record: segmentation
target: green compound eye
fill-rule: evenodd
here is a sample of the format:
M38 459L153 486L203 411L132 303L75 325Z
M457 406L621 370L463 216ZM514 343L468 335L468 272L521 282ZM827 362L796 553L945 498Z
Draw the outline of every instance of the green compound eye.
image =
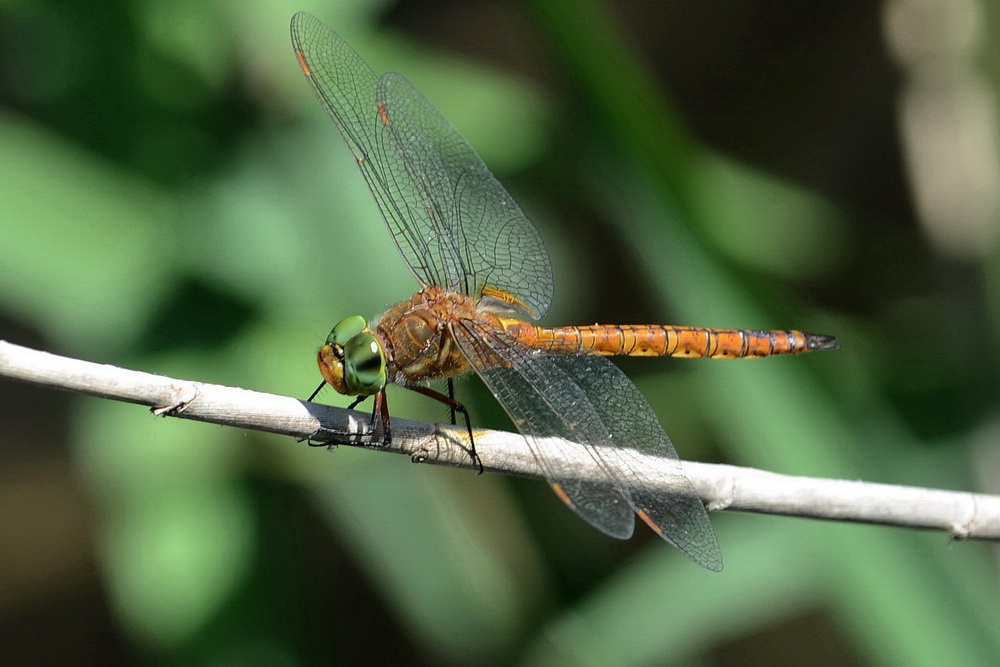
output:
M358 315L345 318L335 325L331 331L326 341L328 345L344 348L349 341L367 328L367 321L361 316Z
M357 334L344 345L344 380L351 393L358 395L372 395L382 390L386 384L386 361L384 351L375 336L370 333L364 332Z

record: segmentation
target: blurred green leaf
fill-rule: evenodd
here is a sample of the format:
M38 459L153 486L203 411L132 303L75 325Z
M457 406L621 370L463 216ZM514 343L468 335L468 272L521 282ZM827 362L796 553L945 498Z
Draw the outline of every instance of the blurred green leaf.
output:
M4 241L0 246L0 299L10 308L39 323L65 345L78 350L127 344L143 314L153 307L165 287L177 251L172 224L176 210L167 197L151 184L132 177L41 129L9 116L0 119L0 175L0 201L4 201Z
M81 425L81 464L96 491L104 519L102 552L110 591L122 618L136 638L156 649L177 649L187 644L220 609L248 571L255 537L253 519L236 483L235 464L244 450L230 446L238 434L194 422L155 421L126 405L104 402L91 404Z

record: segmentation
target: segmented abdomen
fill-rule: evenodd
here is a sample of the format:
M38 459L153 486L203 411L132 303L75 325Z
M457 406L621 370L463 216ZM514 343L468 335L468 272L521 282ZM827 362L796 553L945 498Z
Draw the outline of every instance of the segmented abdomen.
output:
M505 328L531 347L559 353L574 353L584 349L604 355L728 358L753 358L784 354L798 354L814 350L838 348L833 337L796 331L715 329L661 325L602 325L549 328L538 327L522 321L504 319Z

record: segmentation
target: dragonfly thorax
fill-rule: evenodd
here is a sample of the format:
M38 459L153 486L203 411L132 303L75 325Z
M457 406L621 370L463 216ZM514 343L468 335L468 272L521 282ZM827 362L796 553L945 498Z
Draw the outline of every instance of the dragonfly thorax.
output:
M427 287L406 300L395 304L369 326L386 349L388 381L404 386L425 385L432 381L446 379L472 370L460 350L452 332L452 326L461 326L460 322L494 316L478 312L476 303L470 296L445 291L438 287Z
M385 350L378 338L368 327L366 320L360 316L351 316L340 321L331 331L325 343L318 353L318 363L324 379L342 395L373 395L384 389L387 379Z

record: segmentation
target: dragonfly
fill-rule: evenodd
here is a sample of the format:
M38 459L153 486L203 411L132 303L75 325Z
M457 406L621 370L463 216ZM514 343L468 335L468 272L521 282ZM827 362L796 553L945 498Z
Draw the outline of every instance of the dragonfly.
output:
M350 408L374 396L372 430L378 417L386 440L391 437L386 388L390 383L435 397L468 419L468 412L453 396L450 379L472 370L482 379L520 431L547 482L563 502L594 527L612 537L626 539L633 535L636 516L697 564L714 571L722 570L721 550L704 505L684 470L672 443L639 389L606 357L614 355L729 358L795 354L838 347L833 337L800 332L721 329L659 325L610 325L543 327L534 323L546 313L553 297L553 272L549 255L537 230L462 135L404 76L389 72L378 77L346 41L311 14L299 12L291 20L291 38L299 67L353 154L391 236L421 289L374 319L351 315L335 325L317 355L324 382L343 395L356 397ZM433 390L430 383L448 380L449 395ZM581 475L579 450L582 446L588 472ZM647 457L656 457L655 473Z

